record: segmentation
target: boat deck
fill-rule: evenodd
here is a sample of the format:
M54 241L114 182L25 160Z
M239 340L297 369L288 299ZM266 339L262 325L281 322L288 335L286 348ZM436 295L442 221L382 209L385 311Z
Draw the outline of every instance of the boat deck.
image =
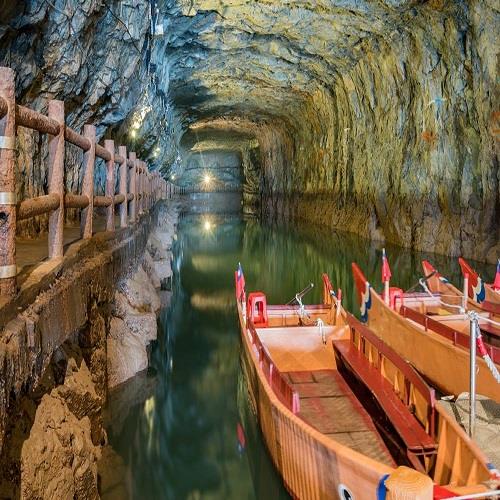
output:
M394 462L389 452L385 446L368 414L356 398L337 370L318 370L314 371L301 371L289 372L284 374L293 388L300 394L300 410L299 417L323 434L352 449L390 466L395 466Z
M258 328L257 333L262 343L268 351L273 362L290 386L300 395L300 411L297 415L321 433L346 446L390 466L395 466L393 459L379 435L370 417L337 370L334 352L332 346L332 340L344 338L349 334L349 328L343 327L324 326L324 332L327 342L323 343L318 327Z

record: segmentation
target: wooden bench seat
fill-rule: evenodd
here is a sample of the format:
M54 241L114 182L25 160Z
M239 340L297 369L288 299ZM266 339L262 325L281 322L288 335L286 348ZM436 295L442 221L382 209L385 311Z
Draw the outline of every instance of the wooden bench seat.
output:
M344 363L348 365L353 373L357 375L372 393L386 414L408 449L414 453L423 453L435 451L437 447L435 442L426 432L416 418L409 410L395 393L392 386L380 373L376 368L372 367L368 361L350 341L346 340L333 341L334 349Z

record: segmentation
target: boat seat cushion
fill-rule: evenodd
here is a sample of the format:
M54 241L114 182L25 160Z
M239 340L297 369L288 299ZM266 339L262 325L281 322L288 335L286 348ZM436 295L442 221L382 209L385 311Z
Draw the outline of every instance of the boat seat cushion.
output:
M400 399L394 391L393 386L369 362L349 340L336 340L333 345L345 363L346 362L372 393L382 408L383 408L394 427L407 447L409 451L416 452L432 451L437 448L435 441L429 436L415 417Z

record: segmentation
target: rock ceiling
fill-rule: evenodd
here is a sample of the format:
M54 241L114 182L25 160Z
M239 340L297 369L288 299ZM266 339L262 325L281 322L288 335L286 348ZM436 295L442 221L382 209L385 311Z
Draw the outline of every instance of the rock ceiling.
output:
M291 202L290 213L306 214L310 220L419 248L494 258L498 255L500 200L498 77L500 14L497 0L335 0L304 1L268 0L31 0L27 2L4 0L0 28L0 63L16 68L18 101L43 110L49 97L66 100L68 123L77 128L90 121L99 124L99 137L109 134L128 144L166 176L180 174L201 155L225 155L224 165L240 154L246 203L275 213ZM20 171L19 196L41 194L46 187L45 146L30 134L19 133ZM77 191L79 179L76 174L67 177L68 189ZM68 157L76 173L79 158Z
M419 15L419 9L428 8L415 1L371 1L355 0L307 2L303 1L243 1L184 0L165 5L168 13L165 17L165 55L170 64L171 95L177 107L185 112L191 121L206 117L241 116L254 120L279 119L290 121L299 115L305 100L320 87L331 89L339 74L345 72L376 47L377 41L406 36L406 29L414 22L425 23L425 16Z

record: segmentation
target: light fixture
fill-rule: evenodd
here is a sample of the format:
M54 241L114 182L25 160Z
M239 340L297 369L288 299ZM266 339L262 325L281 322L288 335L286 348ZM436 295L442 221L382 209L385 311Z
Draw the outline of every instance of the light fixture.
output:
M131 130L130 134L132 138L135 138L137 134L136 130L132 129L134 130Z
M212 179L212 178L209 173L206 173L203 178L203 181L205 185L209 185L211 183Z
M171 176L171 180L175 180L175 174L172 174Z

